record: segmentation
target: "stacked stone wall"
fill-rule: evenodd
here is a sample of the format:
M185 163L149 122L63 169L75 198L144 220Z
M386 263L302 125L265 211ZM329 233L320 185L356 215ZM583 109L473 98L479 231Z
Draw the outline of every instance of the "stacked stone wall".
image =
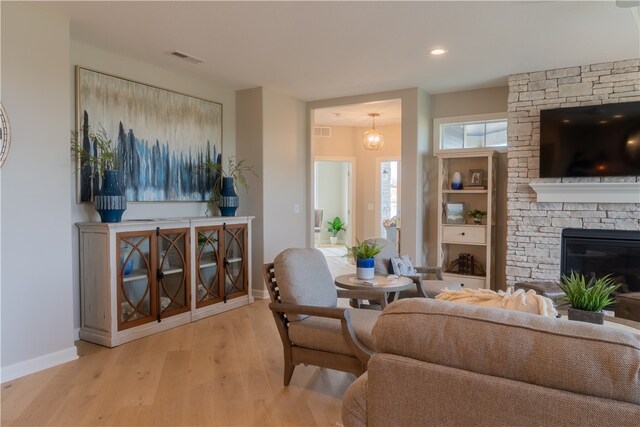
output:
M508 286L523 281L558 280L560 273L560 241L562 228L640 230L640 204L626 203L537 203L535 193L529 184L535 182L621 182L640 181L640 177L539 179L540 110L625 102L640 101L640 58L634 59L512 75L509 78L508 114L508 207L506 276Z

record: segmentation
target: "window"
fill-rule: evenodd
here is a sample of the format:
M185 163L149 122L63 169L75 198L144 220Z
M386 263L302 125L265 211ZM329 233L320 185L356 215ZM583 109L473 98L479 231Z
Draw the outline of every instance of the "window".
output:
M507 125L506 114L491 114L489 115L470 116L438 119L434 119L434 129L435 151L466 149L491 148L507 147Z

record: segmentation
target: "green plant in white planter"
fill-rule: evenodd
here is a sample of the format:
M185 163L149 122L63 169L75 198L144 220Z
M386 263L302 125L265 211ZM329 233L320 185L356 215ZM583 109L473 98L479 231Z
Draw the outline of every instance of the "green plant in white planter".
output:
M562 281L558 285L566 295L564 299L568 301L571 305L569 309L569 319L582 321L599 324L603 324L604 320L604 314L602 310L609 305L615 302L614 293L620 285L615 282L609 275L604 276L598 279L592 277L587 281L583 275L578 273L572 272L570 276L562 275Z
M328 226L327 231L331 234L330 239L331 244L337 244L337 236L340 231L346 230L345 225L342 221L340 217L336 216L332 221L327 221Z
M467 214L468 217L473 219L474 224L481 224L482 220L487 214L487 212L476 209L469 211Z
M347 249L347 256L352 255L356 262L357 272L356 276L359 279L369 280L374 278L374 257L380 253L383 247L378 246L376 242L361 242L356 239L357 245Z

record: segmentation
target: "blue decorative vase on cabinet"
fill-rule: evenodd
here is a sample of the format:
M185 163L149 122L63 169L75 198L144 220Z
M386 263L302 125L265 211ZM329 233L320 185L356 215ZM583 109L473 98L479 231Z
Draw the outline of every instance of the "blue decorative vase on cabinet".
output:
M233 177L223 177L223 179L221 195L218 201L218 207L222 216L234 216L239 205L239 198L235 191Z
M105 223L115 223L120 222L123 214L127 207L127 202L124 194L119 185L118 175L118 171L114 170L106 170L104 176L102 187L100 191L95 197L95 207L101 218L101 221Z

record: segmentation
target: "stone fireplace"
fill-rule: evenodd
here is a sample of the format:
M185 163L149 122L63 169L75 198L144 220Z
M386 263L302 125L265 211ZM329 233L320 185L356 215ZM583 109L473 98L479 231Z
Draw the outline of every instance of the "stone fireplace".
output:
M634 197L623 196L613 202L592 192L591 198L573 197L572 186L590 183L607 189L605 193L611 193L610 188L618 186L626 191L631 187L633 193L640 182L640 177L539 179L539 111L544 109L582 106L609 103L640 101L640 58L626 60L513 75L509 77L508 128L507 247L506 274L507 285L513 286L517 282L559 280L561 269L561 235L564 228L591 230L640 230L640 203L636 203ZM566 185L567 193L555 201L538 197L531 185L548 183Z

